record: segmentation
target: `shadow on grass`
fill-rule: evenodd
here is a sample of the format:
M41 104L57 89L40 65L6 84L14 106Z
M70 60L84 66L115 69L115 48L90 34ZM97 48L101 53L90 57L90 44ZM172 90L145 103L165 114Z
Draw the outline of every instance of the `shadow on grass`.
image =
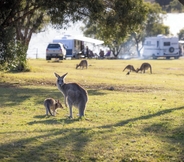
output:
M91 128L71 128L71 129L62 127L60 129L40 130L36 130L28 133L35 133L30 138L24 138L0 145L0 149L1 151L0 156L0 160L15 161L27 161L28 158L31 161L90 161L90 159L94 159L91 161L99 161L98 156L88 155L86 160L82 158L86 157L85 148L86 145L89 145L93 136L99 136L98 129L96 131ZM142 131L146 132L150 132L152 129L152 133L155 133L157 138L165 141L165 145L161 146L166 150L169 149L168 145L172 146L175 142L180 148L180 152L177 153L178 157L176 157L176 161L183 161L184 143L183 139L184 137L184 126L179 127L175 129L173 129L170 136L165 136L162 134L163 132L167 133L168 130L161 124L152 123L150 126L142 130ZM104 134L105 136L110 139L111 134L107 137L107 132L113 130L110 128L115 127L124 126L129 123L140 120L145 120L156 117L162 115L171 113L174 111L184 110L184 107L178 107L176 108L172 108L167 110L163 110L156 113L126 120L122 120L121 122L114 124L94 128L100 128L100 134ZM66 119L62 120L57 120L49 116L48 119L44 121L39 121L27 123L30 125L41 123L48 124L62 124L62 122L66 124L72 123L80 120L77 119L75 120ZM43 118L43 116L35 116L38 118ZM15 132L7 132L8 134L12 133L16 134ZM37 133L41 133L41 135L36 135ZM20 130L19 132L16 133L20 134Z
M114 125L107 125L100 127L102 128L106 128L114 126L123 126L131 122L137 121L140 120L144 120L148 119L162 115L170 113L174 112L172 111L183 110L184 108L184 106L181 107L173 108L165 110L160 111L156 113L143 116L137 117L138 118L133 118L126 120L120 121L122 122L117 123Z
M86 146L89 141L89 137L87 134L86 130L82 128L83 129L63 129L59 130L53 129L46 132L40 131L35 131L35 133L42 133L42 135L34 135L33 137L27 138L22 139L14 141L11 141L11 143L2 144L0 147L1 151L0 156L0 160L15 161L23 162L26 161L40 161L38 162L47 161L74 161L71 159L81 159L83 153L82 149ZM65 151L66 147L67 147L72 148L72 153L71 150ZM55 137L54 140L50 140L49 141L50 137ZM76 157L71 157L75 154ZM46 140L47 138L47 142L43 142ZM1 153L6 153L7 154L3 154Z
M67 124L69 124L83 120L85 120L85 118L83 119L79 118L71 119L67 117L66 119L61 119L59 120L53 117L53 116L49 116L43 115L45 116L39 116L39 119L43 119L45 118L44 122L43 120L41 121L35 121L35 120L31 122L26 123L29 125L40 124L46 124L44 125L53 124L64 124L62 125ZM36 118L38 117L37 115Z
M43 86L43 88L32 88L34 87L26 88L17 86L14 84L5 83L5 84L0 82L0 102L7 106L14 106L19 105L25 101L30 99L33 98L33 105L42 104L43 104L44 99L50 97L57 99L62 99L63 101L63 96L56 86L54 87L53 85L53 89L48 88ZM103 93L98 90L88 90L88 94L89 96L94 95L103 95L106 93Z

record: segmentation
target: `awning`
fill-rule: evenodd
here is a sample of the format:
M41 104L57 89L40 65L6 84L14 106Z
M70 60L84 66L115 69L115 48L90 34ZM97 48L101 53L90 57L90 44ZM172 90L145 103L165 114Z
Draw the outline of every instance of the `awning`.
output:
M96 45L100 45L104 43L105 42L97 39L95 39L83 36L74 36L74 39L86 42L91 43Z

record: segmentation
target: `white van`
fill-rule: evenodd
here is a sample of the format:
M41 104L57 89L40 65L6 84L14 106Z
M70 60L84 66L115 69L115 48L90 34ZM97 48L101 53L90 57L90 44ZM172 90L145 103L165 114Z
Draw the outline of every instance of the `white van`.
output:
M152 57L153 59L157 59L159 57L165 57L166 59L170 59L170 57L175 57L173 58L177 59L181 56L181 52L179 46L178 37L168 37L161 35L156 36L158 37L149 37L145 38L145 40L143 46L143 50L142 57L147 58Z

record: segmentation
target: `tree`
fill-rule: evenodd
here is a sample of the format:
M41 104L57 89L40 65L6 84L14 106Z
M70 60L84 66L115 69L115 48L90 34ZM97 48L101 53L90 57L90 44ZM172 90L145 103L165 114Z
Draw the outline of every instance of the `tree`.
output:
M19 67L26 64L26 53L32 34L33 33L38 31L46 24L49 16L52 24L55 24L55 27L62 27L64 23L71 21L69 20L75 21L80 19L84 16L90 16L95 18L94 14L95 16L97 9L95 8L101 7L102 10L103 7L97 3L97 7L92 5L93 1L85 2L87 1L77 1L79 0L70 1L64 0L62 3L58 0L45 0L47 1L40 0L34 1L36 0L12 0L8 1L4 0L0 0L0 36L5 37L10 39L5 42L3 39L0 39L0 46L3 48L0 53L1 65L10 65L10 67ZM15 54L15 51L9 50L8 52L8 46L9 48L11 43L11 47L15 47L16 50L18 46L25 50L20 54ZM17 57L21 58L17 62L11 60L18 60ZM11 29L11 33L9 34L8 30ZM95 2L99 2L95 0Z
M85 24L87 25L87 28L83 28L84 34L90 36L95 35L95 39L96 38L104 40L105 45L106 45L110 48L113 53L113 54L116 58L119 54L123 46L122 42L126 42L124 41L129 38L128 33L129 35L130 31L135 30L139 25L141 23L145 20L146 17L145 17L147 10L146 6L144 4L141 0L133 1L135 0L123 1L115 1L113 0L107 4L107 9L105 10L105 14L102 14L100 18L95 21L92 19L86 20Z
M156 3L153 4L149 3L144 3L144 9L145 7L148 11L144 13L145 18L137 24L137 23L131 26L129 22L128 24L127 22L128 28L126 28L127 26L123 28L122 27L121 21L117 20L117 24L112 27L114 28L108 28L110 27L104 25L103 21L99 23L95 24L91 21L87 21L87 26L82 30L84 30L84 34L89 35L94 35L98 38L104 40L106 45L114 51L117 53L113 54L117 57L121 49L122 48L126 48L128 44L129 45L135 45L139 57L141 48L139 47L141 42L143 42L145 37L148 36L154 36L159 34L163 34L165 35L169 34L169 29L168 27L163 25L163 20L165 12L163 12L161 7ZM125 51L130 51L130 49L126 49L127 50ZM134 40L134 42L131 41ZM114 43L111 42L116 42Z
M171 11L175 11L182 12L184 8L182 4L177 0L172 0L174 1L171 1L169 5L170 7L170 9Z
M145 37L149 37L154 36L159 34L168 35L169 33L169 27L164 25L163 24L163 20L165 12L163 12L161 7L156 3L155 4L147 3L146 4L148 8L148 11L147 18L144 23L141 24L138 29L133 32L132 35L133 40L135 41L137 53L139 57L140 56L140 52L143 46L143 44L142 47L139 47L141 43L142 45L143 43L145 38Z
M178 34L179 40L184 40L184 28L180 30Z
M39 29L39 25L44 22L42 21L40 24L39 18L41 18L42 20L43 14L39 14L38 18L36 19L34 15L37 10L39 6L40 5L32 3L35 1L17 0L19 1L12 0L8 1L2 0L0 3L1 4L0 17L0 34L2 38L6 37L10 39L2 40L4 39L0 39L0 42L2 49L0 53L1 57L1 63L2 65L6 65L6 68L10 68L20 70L24 70L26 66L26 52L28 48L28 45L32 35L32 33ZM33 24L34 21L30 20L34 20L37 22Z

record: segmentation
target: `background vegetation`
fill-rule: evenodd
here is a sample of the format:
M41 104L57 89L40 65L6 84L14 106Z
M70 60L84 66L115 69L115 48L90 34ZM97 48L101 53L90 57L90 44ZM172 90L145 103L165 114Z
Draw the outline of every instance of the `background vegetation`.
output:
M177 60L146 60L152 65L153 71L153 75L148 72L144 74L131 72L130 75L126 75L127 71L123 72L122 71L126 65L131 64L136 68L140 66L145 60L92 60L88 60L90 66L87 70L75 69L75 66L80 60L65 60L62 62L47 62L44 60L28 60L31 72L14 73L0 72L0 121L1 125L0 134L0 161L5 162L12 161L16 162L27 161L79 161L156 161L184 161L184 108L183 104L184 70L183 58ZM56 79L53 72L60 74L68 73L66 78L66 82L76 82L83 86L88 91L89 99L87 106L85 118L79 120L77 116L78 111L74 108L74 119L68 119L68 108L60 109L56 117L46 116L43 104L44 99L48 97L59 99L63 102L63 97L57 88L55 84ZM114 90L111 90L113 86Z
M41 32L49 24L56 28L66 28L69 22L87 19L87 20L92 26L96 25L96 30L92 34L94 38L99 38L104 40L106 45L110 47L115 57L117 57L122 47L126 47L132 39L134 44L137 46L137 55L140 56L140 49L139 45L144 41L145 36L150 36L160 34L169 34L169 28L163 25L161 17L163 13L162 9L169 7L170 12L177 11L182 12L183 8L181 4L183 0L176 1L178 0L170 1L172 0L156 1L160 4L148 3L142 0L131 0L127 1L117 0L88 0L90 1L82 0L71 0L73 1L63 0L61 4L60 0L28 0L1 0L0 5L0 70L27 71L26 53L32 34L34 33ZM169 12L166 8L165 11Z

